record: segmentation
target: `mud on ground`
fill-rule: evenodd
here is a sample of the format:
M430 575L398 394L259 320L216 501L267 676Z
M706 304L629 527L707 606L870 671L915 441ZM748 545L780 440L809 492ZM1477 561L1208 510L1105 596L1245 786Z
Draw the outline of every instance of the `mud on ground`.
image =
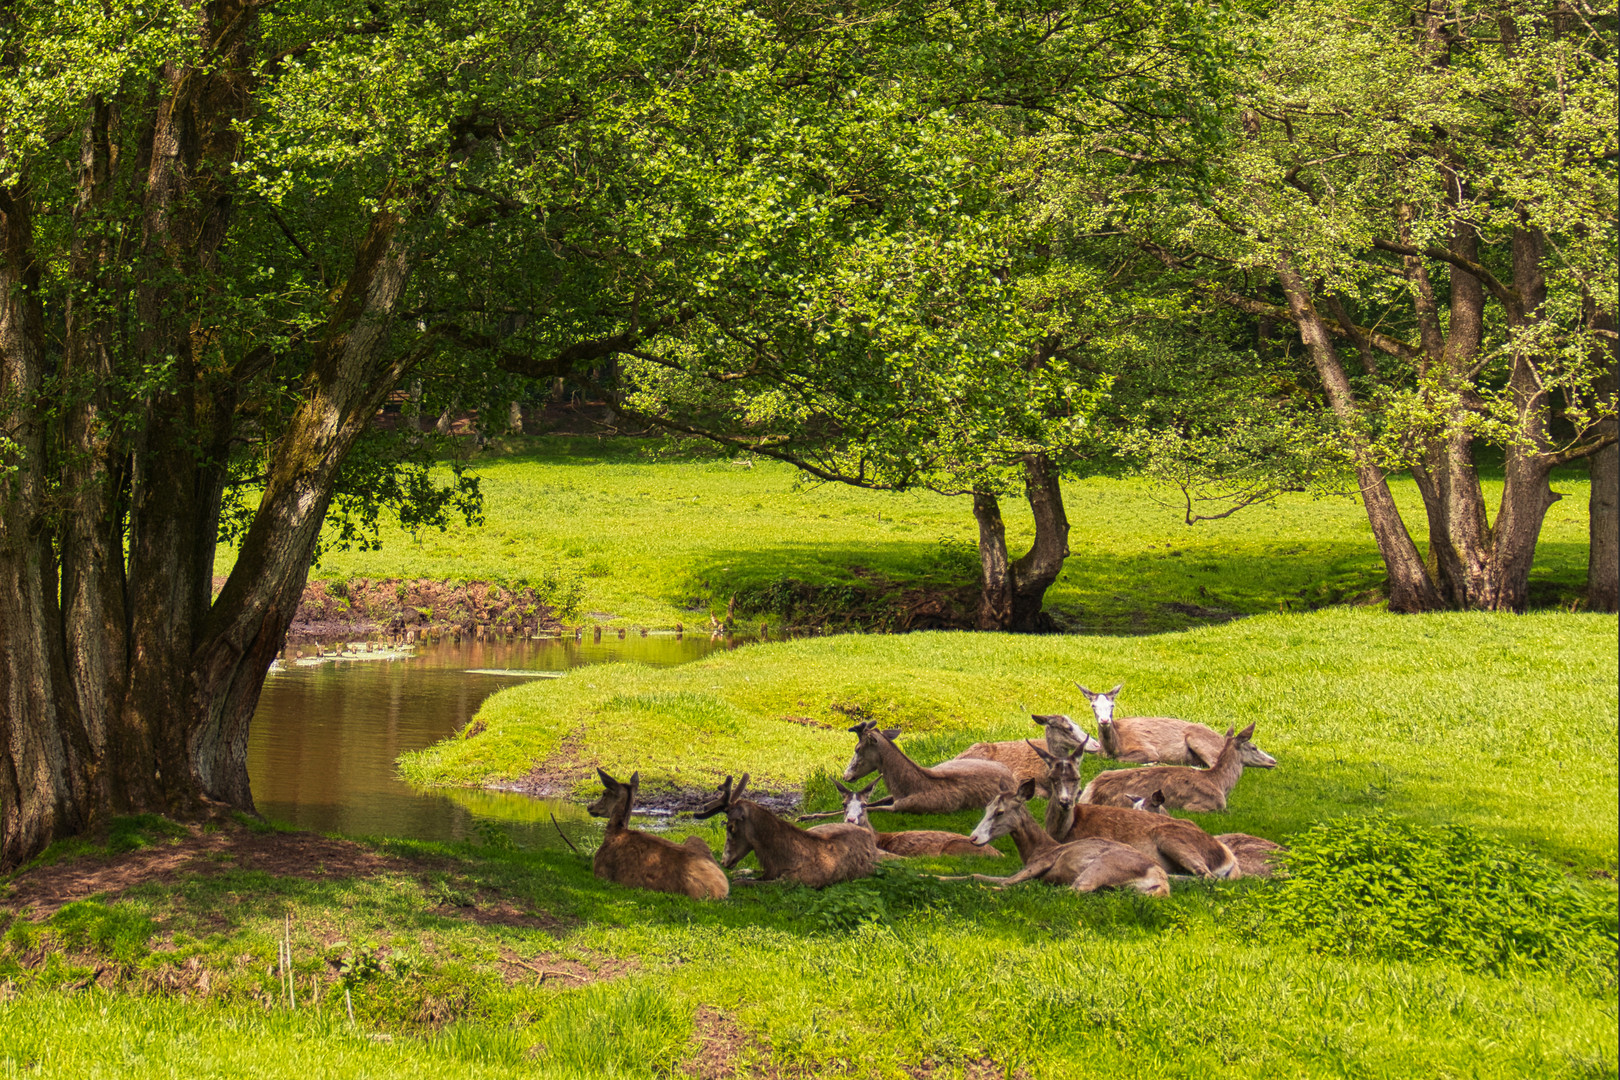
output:
M482 627L502 633L556 632L562 627L552 608L527 587L516 589L485 581L453 583L433 579L357 578L346 581L330 580L312 581L306 586L286 640L291 644L362 639L375 635L399 636L409 631L435 634L460 633L472 636Z

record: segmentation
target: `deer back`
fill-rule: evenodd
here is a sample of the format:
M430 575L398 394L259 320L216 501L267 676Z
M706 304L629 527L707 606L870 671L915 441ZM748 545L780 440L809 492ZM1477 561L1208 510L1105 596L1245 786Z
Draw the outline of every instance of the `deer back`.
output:
M1156 860L1127 845L1103 838L1090 838L1074 841L1048 850L1039 858L1041 881L1070 887L1082 893L1111 888L1128 888L1148 895L1169 896L1168 878Z
M1112 839L1153 858L1168 872L1218 877L1241 876L1234 856L1215 838L1191 822L1148 812L1116 807L1079 804L1074 808L1072 824L1065 834L1054 837L1061 843L1088 838Z
M1016 782L1020 783L1027 779L1036 781L1038 790L1044 793L1047 789L1047 765L1025 740L1004 741L975 743L951 761L982 760L995 762L1007 768Z
M1115 718L1112 723L1115 747L1109 754L1118 760L1140 763L1150 763L1204 766L1215 762L1225 741L1221 735L1204 725L1166 717Z
M1133 799L1150 798L1155 790L1162 791L1165 806L1200 812L1218 811L1226 809L1226 790L1216 777L1205 771L1183 766L1151 766L1135 769L1114 769L1097 774L1080 795L1080 803L1116 807L1131 808Z
M622 828L607 836L593 857L593 872L596 877L629 887L685 895L700 899L724 899L729 893L729 882L705 842L694 836L681 846L661 837Z

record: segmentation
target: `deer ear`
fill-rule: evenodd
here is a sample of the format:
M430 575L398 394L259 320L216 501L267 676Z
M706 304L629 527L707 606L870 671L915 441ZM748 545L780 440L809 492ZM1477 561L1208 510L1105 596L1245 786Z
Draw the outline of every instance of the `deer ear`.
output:
M1251 739L1254 731L1255 724L1251 722L1238 736L1239 739L1246 741Z
M605 788L611 790L620 786L618 782L615 780L601 768L597 768L596 770Z
M1225 737L1229 739L1233 738L1234 734L1235 728L1230 725L1226 733Z
M1106 697L1113 698L1119 694L1123 687L1123 681L1105 694Z
M847 796L852 793L850 789L844 786L844 784L837 780L833 781L836 790L842 795Z
M877 785L878 781L874 780L859 792L859 795L864 799L871 794Z
M901 734L901 728L888 728L881 731L882 736L891 742L897 741Z
M1028 745L1034 750L1042 761L1050 766L1056 759L1049 753L1032 740L1025 740Z
M628 782L628 786L634 789L639 787L639 771L634 771Z
M1017 790L1017 794L1022 800L1026 802L1033 798L1036 792L1037 786L1035 780L1031 779L1027 779L1020 784Z
M1162 789L1155 789L1148 801L1155 806L1161 806L1165 804L1166 799Z
M1080 684L1076 683L1077 688L1089 699L1092 699L1098 696L1097 694Z

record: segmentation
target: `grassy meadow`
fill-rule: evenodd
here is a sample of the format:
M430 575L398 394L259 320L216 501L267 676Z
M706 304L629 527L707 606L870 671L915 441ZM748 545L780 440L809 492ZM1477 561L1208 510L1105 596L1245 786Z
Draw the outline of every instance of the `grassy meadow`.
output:
M1392 843L1341 860L1371 883L1359 892L1307 891L1308 881L1175 882L1169 899L935 880L930 874L1013 873L1017 857L908 860L826 891L742 881L718 904L626 890L592 878L589 847L522 849L495 823L473 845L327 840L247 822L197 829L154 818L120 821L99 841L66 843L0 886L0 1077L844 1077L857 1078L1262 1077L1585 1078L1616 1077L1617 974L1614 954L1620 680L1616 618L1581 614L1391 616L1363 599L1380 581L1376 552L1354 501L1295 499L1190 529L1141 482L1098 479L1066 484L1073 556L1048 601L1079 634L1026 637L949 632L821 637L745 645L678 668L596 665L489 697L468 733L403 759L408 779L469 792L540 769L587 793L593 765L642 774L644 789L697 789L746 770L760 789L801 789L811 808L830 807L857 716L903 728L900 746L929 763L981 739L1035 736L1029 713L1069 712L1095 730L1075 685L1124 686L1122 714L1171 714L1221 727L1250 723L1279 768L1246 771L1225 813L1193 816L1212 832L1240 831L1337 852L1314 826L1357 823L1444 838L1474 861L1436 870ZM875 580L953 587L971 580L973 523L965 500L797 485L788 469L713 459L652 463L630 442L535 439L481 461L489 524L410 536L385 533L380 551L329 553L319 575L577 581L586 625L702 625L734 595L788 578L834 588ZM1585 478L1564 478L1537 557L1536 594L1544 608L1565 607L1585 582ZM970 829L978 814L893 818L878 827ZM59 908L32 905L40 880L51 874L84 897ZM677 820L671 834L724 842L718 823ZM1255 615L1215 625L1170 603ZM1010 542L1027 538L1027 513L1006 501ZM293 1000L276 965L282 937L291 941ZM1357 934L1376 925L1396 944L1375 952ZM1506 959L1484 964L1469 949L1497 943Z
M375 551L330 551L313 573L317 578L400 577L566 583L579 600L569 622L607 626L703 626L737 594L758 594L786 577L830 590L874 585L960 587L977 581L976 528L968 497L865 491L835 484L807 484L796 470L780 463L699 455L681 460L656 459L648 440L540 437L502 442L472 463L485 495L485 524L409 533L384 527ZM1291 495L1226 519L1187 527L1171 492L1137 479L1093 478L1064 484L1072 554L1046 602L1063 627L1082 632L1133 633L1185 628L1206 621L1166 605L1183 605L1240 614L1306 609L1374 594L1384 575L1359 501ZM1554 486L1566 496L1548 515L1532 580L1535 604L1565 608L1584 591L1588 486L1584 468L1561 471ZM1011 495L1002 501L1009 545L1016 557L1033 536L1027 503ZM1393 485L1402 509L1415 514L1422 503L1408 479ZM1487 479L1487 496L1496 499L1501 484Z

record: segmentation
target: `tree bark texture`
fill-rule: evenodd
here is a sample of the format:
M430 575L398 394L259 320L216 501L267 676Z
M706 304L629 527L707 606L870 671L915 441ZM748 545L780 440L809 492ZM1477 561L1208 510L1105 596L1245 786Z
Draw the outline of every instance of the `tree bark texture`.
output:
M1589 537L1590 542L1586 601L1589 610L1612 613L1620 609L1620 445L1612 442L1590 456ZM1616 400L1617 370L1620 366L1620 340L1610 338L1602 356L1605 372L1597 387L1598 396L1613 408ZM1614 313L1597 313L1593 325L1612 333L1618 328ZM1620 424L1613 416L1600 421L1599 433L1613 439Z
M1042 610L1045 593L1058 576L1069 553L1067 541L1069 527L1064 508L1058 471L1044 454L1028 454L1023 460L1026 497L1034 517L1035 537L1028 553L1010 563L999 505L995 496L987 492L974 492L974 513L980 529L981 597L976 624L980 630L1007 630L1019 632L1043 632L1052 629L1051 619Z
M201 32L215 51L203 65L162 69L150 124L123 150L135 196L110 194L112 113L92 100L80 145L68 273L71 283L55 355L48 354L27 178L0 193L0 632L0 869L17 865L57 838L83 831L118 813L205 814L220 806L253 810L246 765L248 728L266 673L293 617L341 464L384 400L421 353L390 348L390 330L411 269L396 192L380 200L323 326L311 331L297 406L270 457L262 497L221 594L212 597L213 565L239 386L266 370L274 357L258 348L225 365L198 352L211 341L208 288L230 229L239 122L245 115L249 8L227 0L210 6ZM107 395L122 362L155 385L113 410ZM114 259L108 237L138 237L135 258ZM106 296L127 298L123 314Z

